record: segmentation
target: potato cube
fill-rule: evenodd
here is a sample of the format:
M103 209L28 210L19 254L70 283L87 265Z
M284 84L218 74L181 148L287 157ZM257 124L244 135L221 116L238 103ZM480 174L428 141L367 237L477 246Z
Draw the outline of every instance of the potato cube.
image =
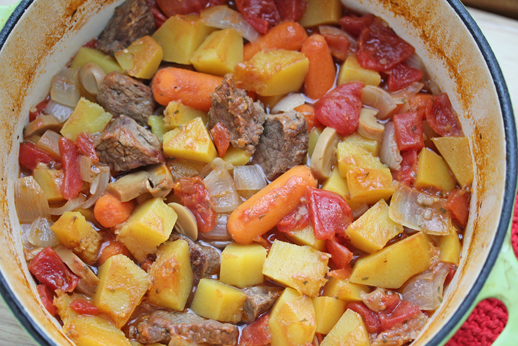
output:
M346 201L353 211L357 209L365 207L365 203L351 198L347 184L346 179L342 178L339 173L339 170L337 166L335 166L329 178L325 180L322 186L322 189L330 191L337 193L343 197Z
M343 64L340 69L337 84L340 85L349 82L362 82L366 85L378 86L381 81L381 77L379 73L375 71L367 69L363 69L359 64L355 55L350 55Z
M199 15L176 15L171 17L153 34L153 38L163 47L163 61L172 62L182 64L190 64L190 58L192 54L203 42L208 35L216 29L207 26L202 22Z
M150 267L148 272L151 276L152 280L152 284L149 291L149 301L154 304L179 311L183 310L191 292L193 284L193 272L191 266L189 245L185 240L181 239L174 242L166 242L159 247L156 260Z
M40 186L47 198L50 203L60 202L64 201L60 188L63 177L63 170L55 170L43 168L37 168L33 170L33 176L36 181Z
M348 309L339 320L324 339L320 345L323 346L345 345L350 346L370 346L369 335L368 333L361 315L349 309Z
M80 213L67 211L61 215L59 219L51 226L51 229L56 236L60 244L71 250L86 263L92 265L96 262L96 258L101 244L102 238L86 220L84 216Z
M222 252L221 257L220 278L221 282L242 288L259 284L263 282L264 278L262 271L263 265L266 258L266 249L259 244L241 245L234 243L230 243Z
M164 125L167 130L171 130L187 123L199 117L201 118L204 124L208 122L207 113L188 106L184 105L179 101L170 101L164 112Z
M378 169L355 168L347 172L347 182L351 198L360 203L373 204L382 199L388 200L395 191L392 181L392 174L388 168Z
M168 131L165 127L164 118L163 116L158 116L150 115L148 119L148 124L151 128L151 131L159 140L161 143L163 140L163 135Z
M144 36L131 43L128 47L115 53L115 58L123 69L125 73L136 78L149 79L155 74L163 58L163 51L161 46L150 36Z
M148 290L150 286L150 282L149 275L125 255L119 254L109 258L99 269L99 283L97 287L93 298L93 302L101 312L111 317L119 329L126 324L134 310L141 301L144 295Z
M387 166L381 163L378 157L375 157L372 153L356 143L352 143L346 140L344 140L337 145L337 157L339 173L342 178L347 178L347 172L353 169L358 168L374 169L383 170L383 169L388 170Z
M223 160L230 163L234 166L243 166L250 162L251 155L247 152L244 150L234 147L230 145L225 154L223 158Z
M423 148L419 154L418 163L418 172L414 184L415 187L419 188L434 187L440 190L446 191L450 191L455 188L456 184L454 179L445 160L440 156L427 148Z
M163 139L163 149L165 154L169 156L183 158L208 163L217 157L217 152L208 131L200 117L198 117L179 128L176 128L164 134Z
M450 229L450 233L447 235L439 237L439 243L440 257L441 261L452 263L458 266L459 261L461 246L460 240L458 236L457 228L451 224Z
M309 246L319 251L326 252L326 240L319 240L315 238L313 226L309 225L301 230L291 231L285 235L294 243L298 245L305 246L303 245Z
M190 56L190 61L197 71L215 75L223 76L234 71L234 67L239 63L243 61L243 37L236 31L230 28L211 33L194 53Z
M323 334L328 334L331 329L337 322L346 310L346 302L339 299L332 297L323 296L319 297L314 297L313 302L315 311L316 327L316 332Z
M138 261L143 262L148 254L153 254L157 251L157 247L168 239L171 233L177 219L177 215L173 208L164 203L163 199L155 198L145 202L136 209L122 227L116 239L123 243Z
M432 139L439 152L445 160L452 171L460 186L465 187L471 185L474 179L473 164L469 146L469 141L467 137L438 137Z
M359 259L354 266L350 279L351 283L355 283L392 289L398 289L412 276L422 272L428 269L431 261L432 253L428 236L424 233L419 232L402 240L384 248L383 250Z
M224 322L236 323L240 321L242 317L244 307L244 303L246 299L246 294L238 289L212 279L202 278L199 283L190 308L197 314L203 317Z
M355 301L361 301L361 292L370 293L370 288L365 285L352 283L349 279L339 279L331 276L329 280L324 287L323 296L332 297L346 302Z
M114 71L122 72L122 69L115 59L108 55L107 55L96 49L84 47L79 49L79 50L73 60L70 67L79 69L88 63L94 63L100 67L107 74Z
M347 228L346 232L349 237L352 244L357 248L368 253L372 253L382 249L388 241L403 232L403 226L393 221L389 216L389 207L383 198L373 206L364 214Z
M380 142L376 140L368 138L362 136L356 132L353 134L343 138L343 141L363 148L375 156L379 156L380 144Z
M282 95L299 90L303 83L309 67L309 61L303 53L285 50L271 50L269 51L262 51L253 56L249 61L237 64L234 73L234 77L237 85L241 88L253 91L262 96L267 96Z
M112 114L107 112L98 104L91 102L84 98L81 98L75 108L73 112L64 124L61 130L61 134L65 137L75 142L77 135L82 132L86 132L90 134L103 131L112 118Z
M269 108L271 110L280 100L286 96L286 95L263 96L258 95L257 97L259 101L260 101L264 104L265 108Z
M300 24L305 27L312 27L324 24L337 24L342 15L342 8L340 0L308 0L306 9L303 16L299 21Z
M295 290L290 288L286 288L278 299L273 308L269 320L269 326L271 334L271 346L291 346L311 344L316 330L315 312L312 300L307 296L301 294Z
M275 281L298 290L301 293L313 297L318 295L320 288L328 281L325 277L329 269L327 265L330 255L316 250L308 246L301 246L276 240L273 243L263 267L263 274L269 277Z

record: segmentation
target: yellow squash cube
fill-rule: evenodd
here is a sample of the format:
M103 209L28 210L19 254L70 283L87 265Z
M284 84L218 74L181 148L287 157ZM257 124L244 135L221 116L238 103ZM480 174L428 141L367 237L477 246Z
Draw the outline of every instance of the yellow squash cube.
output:
M197 71L215 75L223 76L228 73L232 73L236 65L243 61L243 37L236 31L230 28L211 33L196 51L191 56L190 61Z
M301 293L313 297L318 295L320 288L328 281L325 277L329 269L327 265L330 255L326 253L318 251L308 246L301 246L276 240L273 243L263 267L263 274L269 277L279 283L293 288L297 290Z
M319 240L315 238L313 226L309 225L301 230L291 231L285 235L294 243L298 245L305 246L303 245L309 246L319 251L326 252L326 240Z
M188 243L184 239L180 239L174 242L166 242L159 247L156 260L150 267L148 273L151 275L152 281L148 296L151 303L179 311L183 311L192 289L193 283L193 273L190 261L190 252Z
M164 125L167 130L171 130L187 123L199 117L201 118L204 124L208 122L207 117L207 113L188 106L184 105L179 101L170 101L164 112Z
M332 171L331 176L325 180L321 189L331 191L337 193L343 197L346 201L353 211L360 208L362 208L366 205L363 202L355 199L352 199L350 195L349 190L346 179L342 178L339 173L339 169L336 165Z
M262 271L263 265L266 258L266 249L259 244L241 245L234 243L230 243L222 252L221 257L220 278L221 282L242 288L259 284L263 282L264 278Z
M280 100L286 96L286 95L263 96L262 96L258 95L258 100L262 102L264 104L265 108L273 109L273 108Z
M459 261L461 246L460 239L459 239L456 227L452 225L450 228L450 233L447 235L439 237L439 244L440 257L441 261L452 263L458 266Z
M73 112L64 124L61 130L61 134L65 137L75 142L78 134L84 132L91 134L103 131L112 118L112 114L107 112L98 104L91 102L84 98L81 98L75 108Z
M115 59L108 55L107 55L96 49L83 47L78 51L71 64L71 68L80 68L88 63L94 63L100 67L107 74L114 71L122 72L122 69Z
M316 327L316 332L323 334L328 334L329 332L341 317L346 309L346 302L339 299L332 297L323 296L319 297L314 297L313 302L315 311Z
M190 308L194 312L200 316L222 322L226 322L235 323L239 322L242 318L243 311L246 298L246 294L238 289L212 279L202 278L199 283Z
M63 178L63 170L55 170L43 168L37 168L33 170L33 176L36 181L40 186L47 198L50 203L60 202L64 201L64 197L62 195L60 187L62 183L61 182Z
M378 169L355 168L347 172L347 182L349 191L351 198L358 202L362 202L368 204L372 204L382 199L388 200L395 191L392 181L392 174L388 168Z
M305 27L312 27L325 24L337 24L342 15L342 3L338 0L308 0L306 9L303 16L299 21L300 24Z
M251 155L247 152L244 150L234 147L230 145L225 154L223 158L223 160L230 163L234 166L243 166L250 162Z
M136 78L149 79L155 74L163 58L163 51L161 46L150 36L144 36L131 43L128 47L115 53L115 58L123 69L125 73Z
M196 51L208 35L216 29L207 26L202 22L199 15L176 15L171 17L153 34L153 38L163 47L163 61L172 62L182 64L190 64L190 58L193 52Z
M303 83L309 67L309 61L302 52L279 50L262 51L253 56L249 61L241 63L235 66L234 77L237 85L242 88L253 91L262 96L269 96L282 95L298 91L301 87Z
M383 198L373 206L364 214L347 228L346 232L352 244L357 248L368 253L372 253L382 249L387 243L391 239L403 232L403 226L393 221L389 216L389 207Z
M60 244L71 250L86 263L92 265L96 262L96 258L101 244L102 238L86 220L84 216L80 213L67 211L61 215L59 219L51 226L51 229L56 236Z
M207 129L204 124L202 119L198 117L179 128L176 128L164 134L163 139L163 149L165 154L171 157L175 157L193 160L208 163L217 157L217 152Z
M351 346L370 346L369 335L368 333L361 315L349 309L348 309L339 320L324 339L320 345L323 346L334 346L338 345Z
M360 284L353 283L348 279L339 279L331 276L329 280L324 287L323 296L332 297L338 299L345 302L356 301L361 301L361 293L369 293L370 289L368 286Z
M450 191L455 188L456 184L454 179L451 174L448 166L443 158L429 149L424 147L419 154L418 163L418 172L414 184L415 187L419 188L434 187L440 190L446 191Z
M339 85L350 82L362 82L366 85L378 86L381 82L381 78L379 72L367 69L363 69L359 64L355 55L350 55L343 64L340 69L337 84Z
M118 329L126 324L134 310L141 301L144 295L148 290L150 286L150 282L149 275L125 255L120 254L111 257L100 267L98 275L99 277L99 283L97 287L93 298L93 302L101 312L112 318Z
M465 187L471 185L474 179L473 166L469 145L469 141L467 137L438 137L432 139L433 142L442 156L445 160L452 171L460 186Z
M347 178L347 172L356 168L361 168L383 170L383 169L388 170L388 167L381 163L380 159L372 154L371 152L356 143L352 143L346 140L344 140L337 145L337 158L339 173L342 178Z
M363 148L372 154L372 155L377 156L379 155L380 146L380 142L376 140L368 138L362 136L356 132L353 134L343 138L343 142L358 146Z
M177 215L173 208L164 203L163 199L155 198L145 202L136 209L122 227L116 239L123 243L138 261L143 262L148 254L153 254L157 251L157 247L168 239L171 233L177 219Z
M432 256L431 248L428 236L420 231L415 234L402 240L384 248L383 250L359 259L354 266L350 279L352 283L381 287L391 289L398 289L412 276L422 272L429 268Z
M269 325L271 336L271 346L294 346L310 344L313 340L316 329L316 324L315 311L312 300L308 296L302 295L295 290L290 288L286 288L273 306L269 320Z

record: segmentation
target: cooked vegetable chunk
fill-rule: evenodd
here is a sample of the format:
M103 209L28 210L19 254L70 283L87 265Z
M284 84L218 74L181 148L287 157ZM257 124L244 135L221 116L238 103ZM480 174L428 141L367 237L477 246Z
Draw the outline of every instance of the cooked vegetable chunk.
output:
M264 278L262 272L263 267L266 257L266 249L262 246L258 244L242 245L233 243L226 246L221 256L220 278L221 282L242 288L259 284L263 282Z
M454 263L452 264L458 265L459 263L460 252L461 248L461 245L457 231L458 232L456 227L452 225L450 228L450 234L440 237L439 240L440 259L445 262Z
M243 166L250 162L251 154L249 153L245 150L230 146L227 150L223 158L223 160L230 163L235 166Z
M361 301L361 292L370 293L370 289L367 285L353 283L348 279L341 279L331 276L329 280L324 287L323 296L332 297L346 302L355 301Z
M380 142L377 140L372 139L364 137L356 132L344 138L343 141L344 142L361 147L369 152L373 155L375 156L379 156L380 146Z
M381 82L381 78L380 73L369 69L365 69L361 67L357 60L355 55L350 55L343 64L340 70L338 77L338 85L340 85L349 82L362 82L366 85L378 86Z
M360 203L372 204L381 199L388 200L396 190L392 183L392 176L389 168L377 169L356 168L347 172L347 181L350 195L353 200Z
M51 203L65 201L63 196L60 188L63 177L63 171L44 168L37 168L33 170L33 176L36 181L43 191L48 201Z
M89 63L93 63L101 67L103 71L107 74L114 71L122 72L122 69L115 59L107 55L96 49L85 47L81 47L71 63L71 68L80 68Z
M469 145L469 141L467 137L437 137L431 139L452 171L460 186L465 187L471 185L474 179L473 166Z
M416 179L413 185L418 188L433 187L445 191L450 191L456 186L455 181L451 174L447 164L443 158L429 149L424 147L419 154L418 163L418 170Z
M163 51L161 46L150 36L145 36L135 41L128 47L115 53L115 57L122 68L123 68L124 72L133 77L147 79L151 79L156 72L163 58Z
M347 179L347 172L353 169L358 168L382 170L388 170L387 166L381 163L381 161L365 148L347 140L344 140L338 144L337 151L337 157L340 176Z
M308 226L302 229L293 231L286 233L287 237L293 242L298 245L304 246L305 245L309 246L319 251L326 251L326 240L319 240L315 238L314 230L312 226L308 224Z
M65 137L75 142L76 138L81 132L85 132L88 134L92 134L98 132L102 132L108 124L112 118L112 114L107 112L98 104L91 102L84 98L81 98L75 108L73 112L64 124L61 130L61 134Z
M329 333L321 344L323 346L327 346L342 345L344 340L347 340L346 345L355 346L369 346L370 344L368 333L361 315L349 309L342 315L342 316Z
M302 17L299 22L301 26L307 27L311 27L320 25L325 24L336 24L342 15L342 11L341 4L339 0L308 0L306 9Z
M171 101L167 106L164 112L164 126L169 130L171 130L187 123L199 117L202 119L204 124L207 123L207 113L191 107L187 106L183 104L179 101Z
M348 188L346 179L345 179L340 176L338 167L335 166L329 178L325 180L321 188L324 190L332 191L342 196L346 201L349 206L354 210L361 207L365 205L364 203L355 199L352 199Z
M320 296L322 297L314 297L313 301L315 312L316 328L316 332L323 334L328 334L329 332L342 316L346 309L346 302L332 297Z

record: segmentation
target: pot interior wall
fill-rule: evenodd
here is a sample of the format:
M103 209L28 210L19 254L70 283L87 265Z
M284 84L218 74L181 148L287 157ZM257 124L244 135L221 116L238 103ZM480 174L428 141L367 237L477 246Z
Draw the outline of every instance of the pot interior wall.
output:
M423 345L449 320L473 285L488 255L498 223L501 210L505 184L505 139L501 112L495 88L485 62L469 32L447 2L399 0L395 1L364 0L360 2L345 0L346 6L376 14L385 19L398 34L413 45L442 89L449 94L455 110L459 113L465 134L469 136L475 167L474 193L471 203L471 216L465 237L459 274L451 285L444 303L427 329L414 344ZM78 49L101 31L119 1L92 0L88 1L40 0L33 2L11 34L0 53L0 99L0 149L3 154L0 159L0 216L4 222L0 237L0 246L4 250L0 258L0 270L19 306L23 306L36 328L47 331L49 340L61 345L71 345L70 341L61 334L59 326L53 319L48 319L46 311L40 306L33 281L25 266L16 211L14 207L13 186L18 174L17 155L24 125L28 122L29 109L45 97L49 89L51 77L64 66Z

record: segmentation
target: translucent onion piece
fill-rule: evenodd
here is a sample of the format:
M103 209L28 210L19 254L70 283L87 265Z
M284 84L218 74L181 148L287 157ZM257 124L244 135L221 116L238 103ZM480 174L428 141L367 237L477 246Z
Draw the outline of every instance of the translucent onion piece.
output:
M390 121L386 124L381 143L380 156L380 161L385 164L390 168L394 170L400 170L401 166L400 165L402 161L402 157L398 148L395 135L395 131L394 122Z
M405 62L407 65L411 67L419 70L422 71L424 76L426 76L428 75L427 70L421 58L415 53L413 53Z
M218 157L217 157L210 163L205 166L199 173L200 176L205 177L209 175L212 171L217 169L221 169L229 171L233 169L234 167L232 164Z
M234 169L234 180L237 191L249 190L256 191L263 189L267 184L267 180L261 168L257 165L252 165L248 166L236 166Z
M305 96L299 93L293 93L283 98L279 101L277 103L272 110L271 114L274 114L284 112L288 112L299 106L304 104L305 102Z
M215 227L211 231L204 233L199 234L200 239L203 239L209 241L226 241L231 239L231 238L227 230L227 224L229 215L225 214L218 214Z
M451 225L451 219L446 208L446 199L423 193L413 189L403 184L399 185L392 197L389 210L389 215L392 220L412 229L433 235L448 235Z
M346 32L333 26L322 25L318 27L319 29L320 34L325 35L331 35L342 36L346 37L349 42L350 47L355 48L357 47L357 43L355 38Z
M448 264L442 263L440 262L432 269L426 271L412 278L405 287L402 294L404 300L409 301L417 305L420 310L436 310L443 301L443 296L444 282L449 273L450 267Z
M31 229L32 223L25 223L20 225L21 229L21 237L23 246L25 250L29 251L34 249L35 247L29 240L29 233Z
M78 70L70 68L65 68L57 73L52 79L50 93L51 99L56 102L63 105L71 107L75 107L80 99L80 91L78 79Z
M211 7L201 12L201 20L208 26L215 27L221 29L231 28L235 30L251 43L258 39L260 35L244 18L240 13L231 9L224 5L219 6Z
M50 219L50 211L48 202L45 194L41 188L32 176L20 178L15 182L15 205L20 223L31 223L39 217Z
M439 95L441 92L441 91L437 83L431 80L427 82L429 90L433 93L432 94L435 96Z
M424 84L419 82L415 82L406 88L390 93L390 94L397 104L404 104L406 103L416 94L423 88Z
M224 169L215 169L204 179L204 183L208 191L214 206L215 211L219 213L224 213L233 211L239 204L239 196L236 190L233 179L228 171Z
M108 166L98 166L100 173L97 177L96 185L95 187L93 181L91 187L90 193L91 191L91 196L86 200L82 206L83 210L84 209L90 208L105 191L107 186L110 181L110 171ZM94 177L94 181L96 180Z
M55 132L51 130L47 130L41 137L36 144L37 147L44 150L56 159L60 160L61 158L59 147L59 140L62 136Z
M56 102L51 99L48 103L46 107L43 111L43 113L48 114L50 114L57 118L62 123L66 121L70 116L73 112L74 108L73 107L69 107Z
M92 161L89 157L81 155L80 155L78 160L80 173L82 180L86 182L92 183L93 179L97 174L94 173L91 168L92 168Z
M85 195L80 194L74 199L68 200L62 207L58 208L50 208L50 211L51 215L62 215L64 212L69 211L73 211L78 208L82 206L86 199Z
M57 246L59 243L55 235L51 230L50 227L53 224L46 219L40 217L35 220L31 225L28 236L28 241L35 246L44 248L49 246L52 247Z

